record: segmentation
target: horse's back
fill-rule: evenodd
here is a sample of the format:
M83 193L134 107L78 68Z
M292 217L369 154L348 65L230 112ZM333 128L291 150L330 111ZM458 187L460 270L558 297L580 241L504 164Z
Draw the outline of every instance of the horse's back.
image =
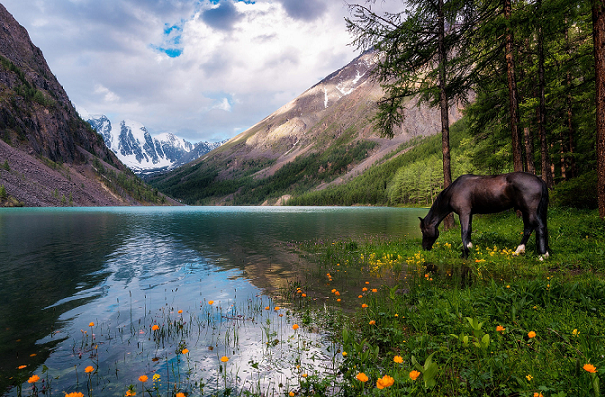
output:
M514 208L521 208L536 205L539 201L543 192L541 179L532 174L523 172L515 172L501 175L478 175L468 174L460 176L452 183L450 191L450 202L455 212L468 210L472 213L492 213Z

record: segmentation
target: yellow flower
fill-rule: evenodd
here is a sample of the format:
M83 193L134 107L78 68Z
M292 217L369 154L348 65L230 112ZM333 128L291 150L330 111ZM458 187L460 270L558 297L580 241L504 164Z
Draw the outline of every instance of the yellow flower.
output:
M580 332L576 329L574 329L572 333L573 336L578 336Z
M366 374L362 373L358 373L356 376L356 379L364 383L368 381L369 379Z
M28 379L28 383L35 383L40 380L40 377L38 375L34 375L32 376Z
M583 366L583 368L584 370L591 373L596 373L597 371L596 367L592 364L588 363Z
M220 359L221 362L228 362L229 360L230 359L226 356L222 356Z
M500 325L499 324L496 328L497 333L498 332L501 332L505 330L505 327L504 327Z
M412 380L416 380L420 375L421 374L420 372L416 370L412 370L409 374L409 376Z
M297 330L299 328L298 324L293 324L292 326L293 330Z
M378 379L377 382L377 388L380 389L384 389L384 388L392 386L394 383L394 378L393 378L388 375L384 375L383 377Z
M63 397L84 397L83 393L79 392L73 392L71 393L65 393L65 396Z
M528 334L528 338L532 339L532 338L536 337L536 333L534 331L530 331Z
M526 375L526 379L529 381L530 381L534 378L533 377L531 374L527 374L529 375Z
M182 350L182 354L186 354L189 353L189 350L186 348Z
M348 353L345 351L343 351L342 354L343 357L346 357Z
M214 301L213 300L209 300L208 303L209 305L213 305L214 303Z
M403 358L400 356L395 356L393 359L393 361L400 364L403 363Z
M153 378L153 381L156 381L160 380L161 376L160 375L156 373L157 374L154 374L152 378Z
M87 366L85 369L85 373L90 373L94 371L94 367L92 366Z

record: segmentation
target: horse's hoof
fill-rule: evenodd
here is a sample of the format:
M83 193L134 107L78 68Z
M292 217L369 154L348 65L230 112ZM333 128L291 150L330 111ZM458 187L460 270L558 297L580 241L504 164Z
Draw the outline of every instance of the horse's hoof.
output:
M526 248L524 244L522 244L518 246L516 250L513 254L514 256L518 256L518 255L526 253L525 252L525 248Z

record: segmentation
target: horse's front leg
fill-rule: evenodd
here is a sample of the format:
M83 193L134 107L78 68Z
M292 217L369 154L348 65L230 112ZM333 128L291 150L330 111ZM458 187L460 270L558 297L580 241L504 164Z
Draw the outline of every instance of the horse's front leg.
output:
M462 250L463 250L462 257L467 259L469 252L472 247L471 237L472 229L472 215L469 213L462 213L459 214L461 226Z

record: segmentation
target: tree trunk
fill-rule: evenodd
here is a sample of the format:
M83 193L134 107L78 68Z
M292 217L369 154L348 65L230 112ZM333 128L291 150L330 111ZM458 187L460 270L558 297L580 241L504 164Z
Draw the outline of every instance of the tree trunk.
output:
M605 219L605 0L593 0L592 10L594 50L595 68L596 92L596 140L597 172L598 179L597 186L597 197L600 217Z
M507 67L507 75L509 92L510 112L510 119L512 139L512 145L513 165L514 171L523 171L522 153L521 146L521 141L519 131L519 118L518 97L515 70L515 64L513 50L513 34L508 26L506 32L505 54ZM505 19L510 20L512 9L511 0L503 0L503 8Z
M444 1L438 0L438 46L439 68L439 80L440 102L442 133L443 175L444 173L444 188L447 188L452 183L451 170L451 163L449 137L449 116L448 101L446 89L446 68L447 56L445 48L445 34ZM444 227L446 231L454 226L453 214L449 214L444 220Z
M570 179L576 176L576 168L574 156L574 138L575 132L573 123L572 80L571 72L569 69L566 75L567 97L566 101L567 111L567 117L568 141L566 150L565 161L568 168L564 178ZM569 57L571 58L571 48L569 40L569 34L567 26L565 30L566 50ZM567 25L567 19L566 21L566 27Z
M550 189L553 185L553 178L551 170L551 165L550 156L546 133L545 122L546 107L545 100L545 77L544 64L543 31L540 20L539 22L538 31L538 67L539 101L539 120L538 118L539 133L541 145L541 164L542 178ZM537 1L538 12L541 13L541 0Z
M530 128L527 125L524 129L525 152L526 164L527 168L526 171L530 173L535 174L534 154L533 149L533 140L534 138Z

